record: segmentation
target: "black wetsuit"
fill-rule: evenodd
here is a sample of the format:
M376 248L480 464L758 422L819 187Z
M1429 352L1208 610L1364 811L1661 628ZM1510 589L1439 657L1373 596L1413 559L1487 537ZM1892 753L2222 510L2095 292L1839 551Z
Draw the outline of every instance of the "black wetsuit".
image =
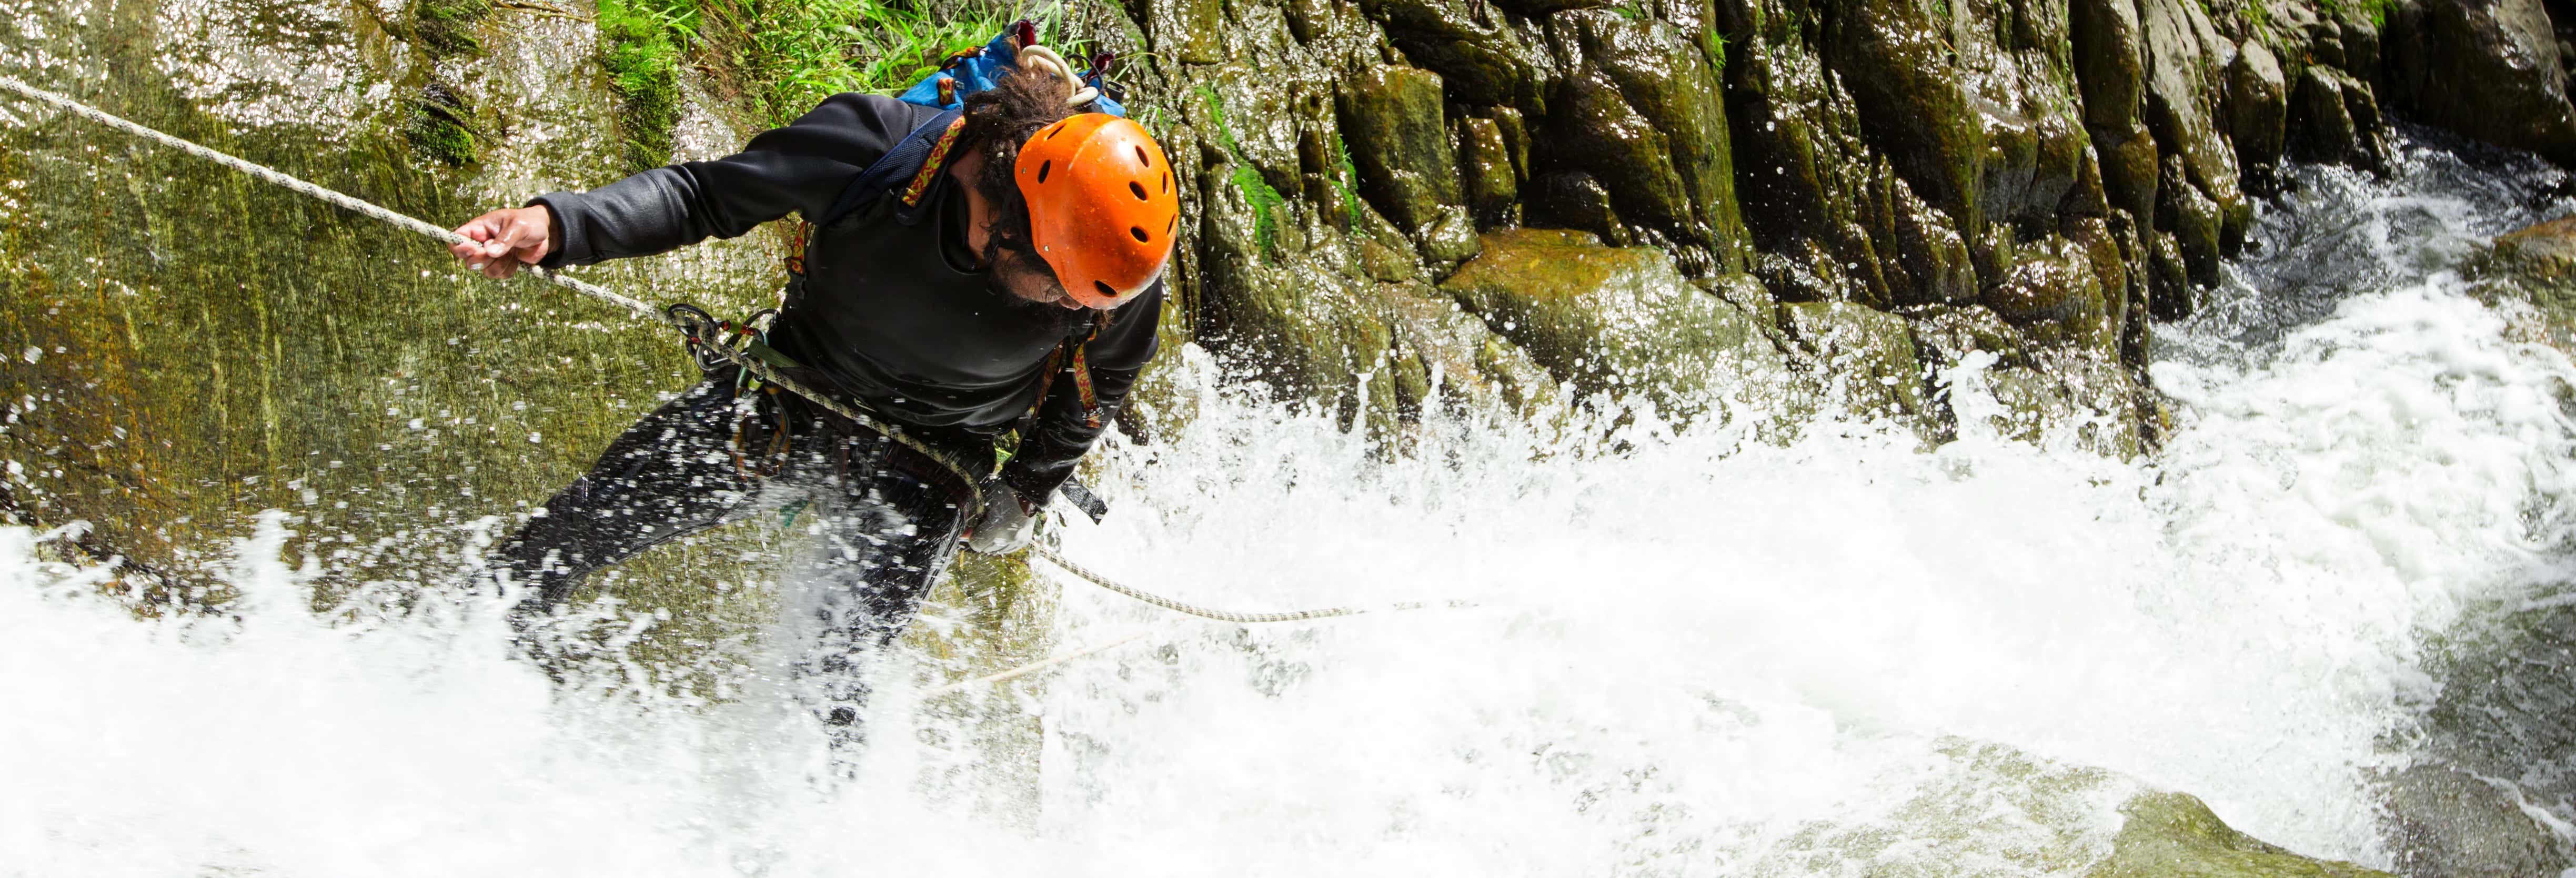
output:
M979 490L926 458L783 393L736 405L733 376L725 373L665 405L616 438L591 471L558 494L504 546L503 562L549 601L560 601L588 571L632 557L648 547L749 513L803 500L798 527L822 537L798 586L811 589L827 634L826 664L896 636L951 555ZM1020 447L999 478L1022 497L1043 504L1097 437L1072 380L1043 380L1048 357L1069 337L1090 336L1084 353L1103 425L1155 351L1161 284L1097 322L1098 312L1027 302L989 285L966 241L968 211L961 188L943 171L908 224L897 212L899 198L886 197L816 230L807 249L805 279L792 290L770 335L771 344L803 365L798 374L967 459L991 460L994 437L1018 428ZM548 268L658 253L713 237L733 237L791 213L820 218L876 158L937 111L874 95L840 94L789 125L762 133L734 156L649 170L590 192L541 195L557 222Z

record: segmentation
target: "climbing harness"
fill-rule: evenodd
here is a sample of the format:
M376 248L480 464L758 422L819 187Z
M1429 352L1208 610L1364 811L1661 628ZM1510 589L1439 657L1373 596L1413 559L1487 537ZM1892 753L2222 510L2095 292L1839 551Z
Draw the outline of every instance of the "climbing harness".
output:
M622 307L637 316L676 327L687 336L703 367L719 361L740 368L745 380L773 394L782 389L914 451L959 476L968 485L978 485L998 471L998 463L974 466L858 409L808 387L779 371L796 364L766 345L764 332L750 325L720 320L699 307L679 303L658 311L646 303L553 270L531 267L537 276L558 286ZM473 243L465 236L357 198L139 124L0 73L0 86L98 123L216 163L302 194L447 244ZM1031 553L1097 586L1161 608L1213 620L1245 624L1313 620L1388 610L1422 609L1433 605L1412 602L1377 608L1336 608L1276 613L1238 613L1195 606L1127 587L1070 561L1042 545ZM997 682L1091 653L1084 652L1048 660L981 680ZM1068 491L1068 500L1098 504L1088 491ZM1445 606L1460 608L1471 605L1453 601Z

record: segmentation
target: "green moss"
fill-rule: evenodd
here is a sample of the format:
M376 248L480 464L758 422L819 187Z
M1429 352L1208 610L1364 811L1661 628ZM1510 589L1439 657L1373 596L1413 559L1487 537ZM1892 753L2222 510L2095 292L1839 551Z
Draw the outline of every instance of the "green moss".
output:
M412 10L413 33L419 44L431 57L440 59L481 54L482 48L473 31L475 25L491 14L490 0L419 0Z
M676 70L700 20L695 5L684 0L600 0L595 18L603 45L601 61L623 99L619 117L624 156L629 169L638 171L668 163L672 131L681 110Z
M414 99L403 133L407 142L423 158L453 167L461 167L475 162L479 154L478 135L470 121L471 112L453 90L434 82Z
M414 111L404 133L408 142L424 157L455 168L475 162L478 154L478 143L473 131L462 124L445 108L423 102Z

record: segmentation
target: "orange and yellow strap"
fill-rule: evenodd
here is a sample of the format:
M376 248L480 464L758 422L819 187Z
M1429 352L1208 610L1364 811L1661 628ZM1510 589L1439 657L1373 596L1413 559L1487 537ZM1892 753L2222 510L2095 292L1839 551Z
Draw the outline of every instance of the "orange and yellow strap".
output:
M914 176L902 195L905 206L917 205L943 166L965 125L965 117L961 114L945 130L933 146L922 167Z

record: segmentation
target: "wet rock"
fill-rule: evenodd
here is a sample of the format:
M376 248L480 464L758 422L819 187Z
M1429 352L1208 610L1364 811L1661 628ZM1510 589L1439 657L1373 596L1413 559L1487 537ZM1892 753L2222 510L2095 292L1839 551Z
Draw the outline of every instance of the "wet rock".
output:
M2339 34L2345 57L2342 68L2363 83L2377 80L2381 65L2381 30L2372 20L2356 8L2346 7L2345 14L2339 17Z
M2180 158L2186 180L2218 209L2222 227L2218 240L2238 240L2251 219L2251 206L2242 193L2234 150L2228 148L2217 127L2221 77L2218 59L2234 52L2234 44L2219 36L2200 6L2180 0L2142 0L2141 21L2148 52L2145 120L2163 156ZM2196 253L2202 241L2188 237L2182 243L2196 264L2213 263L2222 255L2216 248Z
M1525 350L1503 338L1449 295L1427 288L1405 285L1380 288L1391 316L1397 360L1411 360L1407 373L1420 375L1427 389L1422 399L1437 398L1452 414L1472 414L1498 408L1527 420L1542 420L1564 408L1558 381Z
M1462 183L1468 205L1481 226L1511 225L1519 198L1518 172L1500 125L1490 118L1467 118L1459 120L1457 134Z
M2081 88L2085 124L2099 131L2130 132L2139 121L2144 95L2145 39L2134 0L2073 0L2070 7L2072 49Z
M1390 222L1363 204L1354 219L1352 233L1356 247L1359 266L1367 277L1382 282L1404 282L1418 279L1421 272L1418 255L1408 238Z
M1670 139L1627 101L1605 74L1593 69L1564 81L1558 90L1558 112L1539 144L1542 164L1561 164L1579 170L1602 185L1620 215L1631 222L1671 228L1690 224L1691 205L1683 183L1670 158Z
M1608 186L1630 221L1651 221L1676 242L1709 249L1718 271L1741 270L1746 238L1736 202L1732 151L1718 74L1687 33L1667 22L1630 19L1606 9L1559 13L1547 21L1562 63L1581 72L1563 85L1580 96L1572 110L1583 139L1568 145L1560 163L1589 171ZM1605 81L1615 94L1605 94L1595 87ZM1607 151L1586 151L1590 144L1608 145ZM1619 130L1640 121L1642 130ZM1606 103L1615 98L1629 113Z
M2094 270L2090 259L2079 249L2061 244L2057 246L2035 246L2024 249L2018 262L1982 294L1981 301L1996 314L2016 324L2070 324L2089 319L2098 321L2104 310L2103 282Z
M1222 0L1157 0L1142 5L1149 12L1141 18L1156 52L1184 63L1199 64L1217 63L1226 60L1222 36L1227 26L1224 18Z
M2291 142L2291 155L2302 160L2346 164L2375 169L2381 165L2376 133L2379 126L2376 105L2368 88L2341 71L2313 65L2302 72L2290 113L2296 135Z
M1359 172L1361 194L1421 246L1427 262L1452 265L1474 252L1473 224L1466 219L1455 157L1445 123L1440 76L1424 70L1390 65L1371 68L1341 80L1338 93L1340 128Z
M2112 208L2141 217L2152 216L2159 176L2157 142L2140 121L2132 120L2128 130L2094 129L2105 193Z
M1532 223L1588 232L1616 246L1629 245L1624 226L1613 207L1608 191L1586 172L1547 172L1532 180L1529 204L1529 218Z
M1893 418L1905 423L1916 423L1931 411L1926 376L1907 323L1897 316L1846 302L1802 302L1781 305L1784 332L1800 347L1829 368L1828 393L1841 399L1857 415Z
M2508 305L2508 316L2516 319L2518 335L2545 342L2576 357L2576 217L2567 217L2530 226L2498 237L2489 250L2476 256L2466 265L2479 294L2493 304Z
M2540 0L2416 0L2394 6L2391 12L2387 63L2397 102L2414 117L2489 143L2536 152L2563 166L2576 166L2576 107L2570 107L2566 73L2550 20Z
M2289 98L2288 83L2275 56L2260 41L2249 40L2240 45L2236 62L2229 67L2229 127L2240 164L2249 180L2260 181L2265 189L2275 188L2278 166L2283 156Z
M1532 114L1548 113L1549 87L1556 74L1535 39L1502 15L1474 16L1469 0L1360 0L1361 9L1384 25L1389 39L1415 64L1438 73L1461 103L1513 106Z
M2190 283L2204 287L2214 287L2220 280L2221 267L2220 238L2222 234L2219 204L2190 183L2182 158L2168 155L2164 160L2159 184L2155 227L2174 236Z
M2181 793L2145 793L2132 798L2120 808L2127 819L2114 841L2112 855L2086 873L2088 878L2167 878L2171 876L2225 876L2314 876L2318 878L2394 878L2384 873L2347 863L2310 859L2258 840L2226 825L2200 799Z
M2174 232L2158 230L2147 236L2149 291L2149 310L2157 319L2171 320L2186 317L2196 310L2197 300L2182 248Z
M419 0L413 9L412 33L426 54L435 59L451 59L479 55L483 48L475 30L492 12L491 0Z
M1780 372L1782 359L1753 318L1685 280L1667 255L1655 249L1603 247L1593 236L1568 231L1526 229L1487 234L1481 253L1440 285L1495 331L1527 350L1533 359L1580 394L1641 395L1675 418L1699 413L1704 391Z
M419 155L452 167L460 167L474 163L479 157L479 140L472 122L473 110L454 89L440 82L433 81L424 87L410 109L403 132L406 139Z
M2385 798L2382 821L2401 874L2429 878L2518 878L2525 876L2555 876L2576 863L2576 848L2531 814L2521 794L2508 780L2487 780L2459 767L2445 764L2418 764L2382 780Z
M1977 198L1985 150L1978 111L1973 108L1943 30L1927 19L1931 7L1902 0L1861 0L1843 6L1830 33L1835 65L1858 110L1861 129L1929 203L1967 224L1962 232L1979 232Z

